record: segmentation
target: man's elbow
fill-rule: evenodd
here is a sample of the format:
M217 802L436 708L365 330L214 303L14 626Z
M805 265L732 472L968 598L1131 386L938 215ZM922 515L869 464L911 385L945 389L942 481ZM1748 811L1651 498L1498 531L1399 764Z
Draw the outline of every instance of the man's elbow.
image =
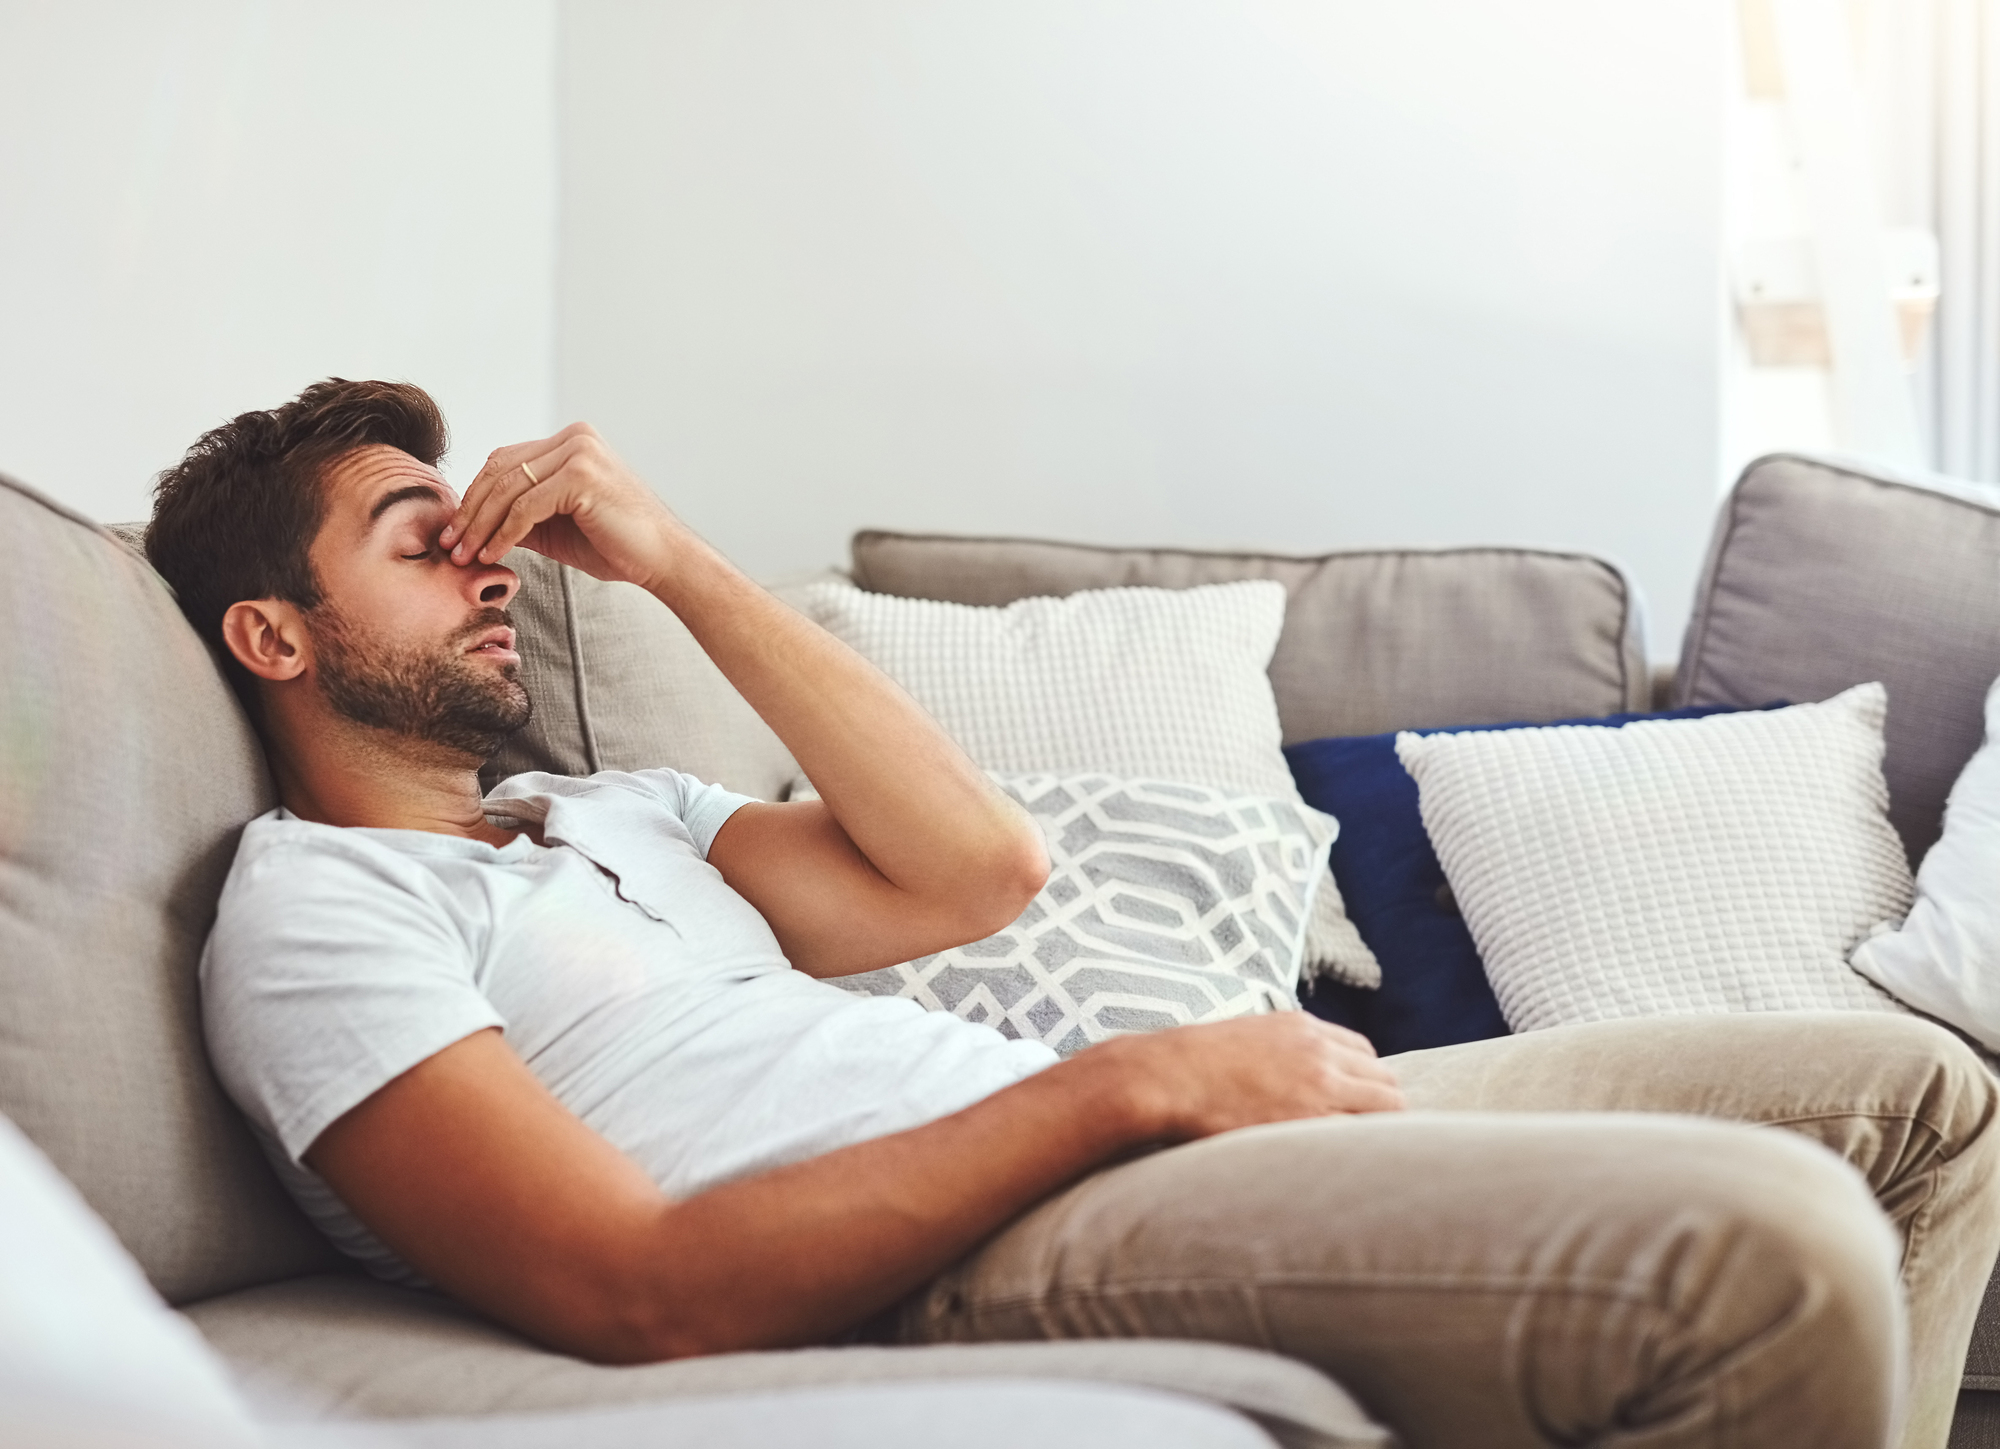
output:
M762 1346L734 1343L723 1336L690 1323L657 1321L643 1326L635 1324L620 1325L609 1332L599 1332L579 1356L606 1366L635 1366L696 1357L705 1357L747 1347Z
M546 1303L536 1322L522 1326L548 1346L591 1362L608 1366L632 1366L709 1355L749 1345L734 1340L724 1325L668 1295L644 1291L641 1284L657 1289L653 1275L636 1265L622 1284L597 1284L594 1291L574 1284L557 1301Z
M1015 827L1005 832L1002 840L983 856L978 874L978 888L970 893L973 910L966 926L976 933L969 939L982 939L1005 929L1019 918L1048 880L1051 864L1044 838L1032 821L1024 816Z

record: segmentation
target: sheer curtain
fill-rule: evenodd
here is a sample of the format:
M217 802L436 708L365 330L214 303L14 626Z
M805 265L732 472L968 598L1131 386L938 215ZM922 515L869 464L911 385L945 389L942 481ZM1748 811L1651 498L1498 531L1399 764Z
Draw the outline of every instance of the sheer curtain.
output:
M1858 6L1867 88L1875 110L1886 222L1932 230L1940 243L1940 297L1916 376L1920 424L1935 467L1951 475L2000 483L2000 0L1862 0Z

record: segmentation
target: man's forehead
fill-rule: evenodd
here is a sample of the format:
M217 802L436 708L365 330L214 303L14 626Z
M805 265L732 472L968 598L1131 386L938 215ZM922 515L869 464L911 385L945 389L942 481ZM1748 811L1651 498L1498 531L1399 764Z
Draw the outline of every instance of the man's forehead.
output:
M344 456L327 472L326 480L331 508L365 525L372 522L379 503L395 494L419 487L431 489L445 507L456 508L457 496L436 470L397 448L375 444Z

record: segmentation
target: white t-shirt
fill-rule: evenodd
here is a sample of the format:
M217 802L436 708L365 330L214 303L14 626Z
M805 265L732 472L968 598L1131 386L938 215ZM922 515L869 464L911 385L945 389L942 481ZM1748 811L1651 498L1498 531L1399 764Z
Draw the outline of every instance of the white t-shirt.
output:
M286 1185L324 1233L381 1277L420 1282L300 1160L324 1128L403 1072L469 1034L495 1026L554 1096L643 1168L672 1197L936 1120L1054 1063L1051 1050L901 999L853 995L790 968L765 920L704 859L716 831L746 799L666 769L580 778L516 775L487 796L486 814L500 824L541 823L543 846L522 835L503 847L422 831L328 827L276 809L246 826L201 964L203 1024L220 1079L255 1127Z

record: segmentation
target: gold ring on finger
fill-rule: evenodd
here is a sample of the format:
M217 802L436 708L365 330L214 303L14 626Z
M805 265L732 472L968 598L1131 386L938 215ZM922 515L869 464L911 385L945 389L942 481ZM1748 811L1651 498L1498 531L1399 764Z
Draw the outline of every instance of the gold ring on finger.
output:
M539 480L525 461L519 465L524 474L528 477L532 485L539 485Z

